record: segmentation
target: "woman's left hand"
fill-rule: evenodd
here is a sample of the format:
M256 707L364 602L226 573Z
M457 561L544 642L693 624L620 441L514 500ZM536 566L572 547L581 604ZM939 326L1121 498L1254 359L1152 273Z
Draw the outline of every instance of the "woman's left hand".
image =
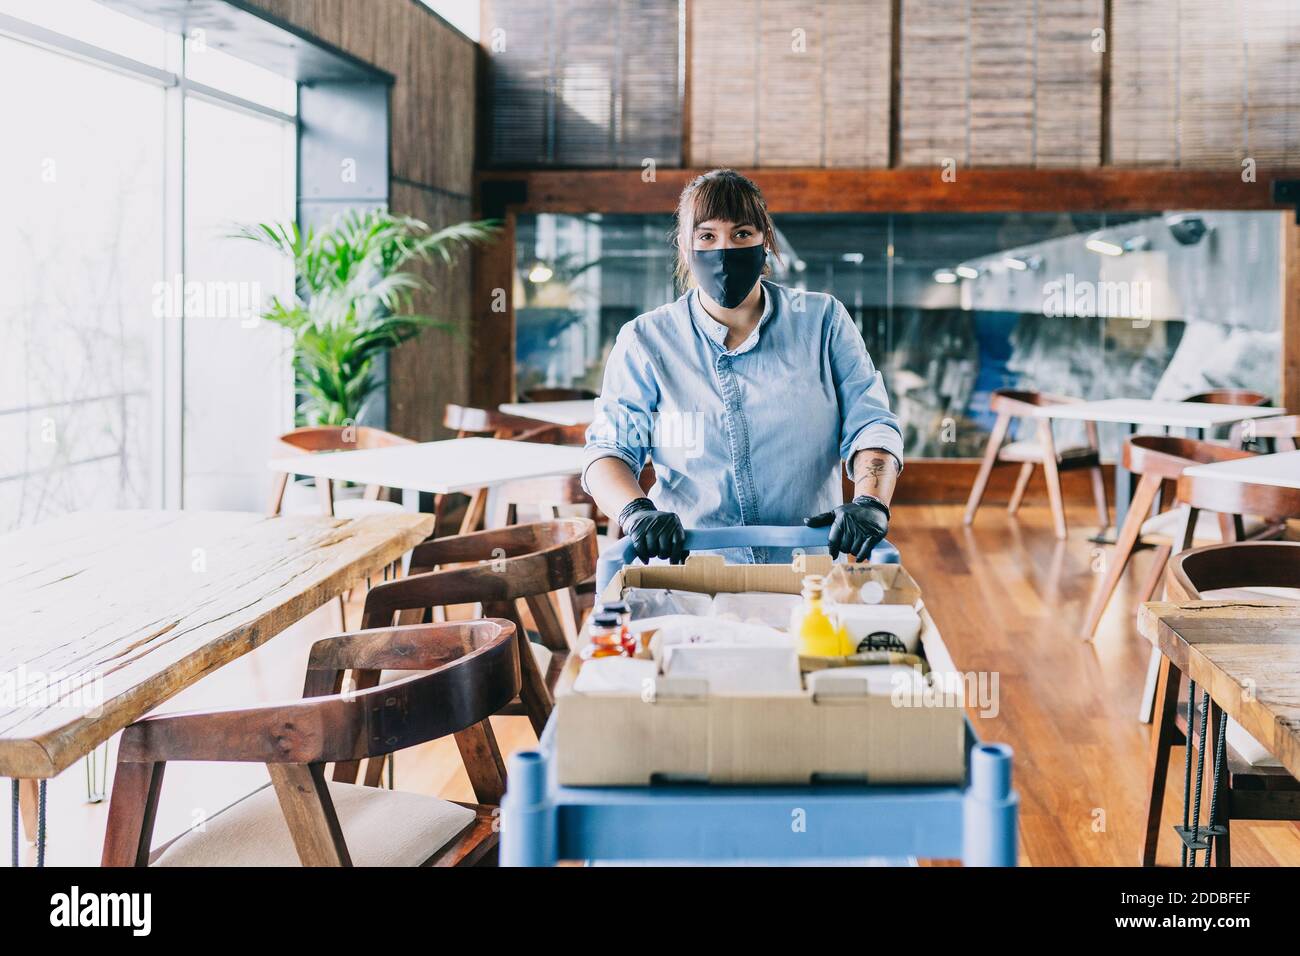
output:
M821 527L831 525L828 541L832 558L838 557L841 552L853 554L860 562L869 559L872 549L886 536L890 517L890 510L884 503L875 498L865 495L859 495L850 502L824 513L805 518L803 523L809 527Z

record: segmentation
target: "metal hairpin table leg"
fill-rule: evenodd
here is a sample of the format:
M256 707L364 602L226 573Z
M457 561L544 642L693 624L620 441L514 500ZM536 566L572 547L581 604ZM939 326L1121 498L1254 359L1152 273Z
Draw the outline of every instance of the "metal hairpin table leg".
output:
M1221 845L1217 842L1219 837L1226 834L1227 823L1219 825L1218 818L1219 794L1226 745L1227 711L1220 711L1217 726L1209 820L1212 835L1210 840L1216 856L1221 852ZM1209 868L1211 855L1208 851L1205 858L1204 866Z
M47 791L47 780L42 778L39 782L38 793L37 838L36 844L37 854L37 868L43 868L45 864L46 834L46 813Z
M17 868L20 864L19 842L21 837L20 821L23 779L11 778L11 866ZM47 780L41 779L38 783L36 817L36 831L37 867L43 867L45 862L46 824Z
M106 796L107 742L93 749L84 759L86 778L86 798L88 803L94 804L103 802Z
M1226 729L1226 714L1220 722L1221 729L1216 738L1214 762L1215 774L1210 803L1210 817L1206 826L1201 827L1200 818L1205 762L1205 753L1208 718L1211 704L1209 692L1203 692L1199 724L1199 741L1196 760L1196 781L1193 789L1191 778L1191 752L1193 739L1194 723L1197 719L1195 682L1189 680L1187 729L1186 735L1183 825L1175 828L1183 844L1181 862L1184 867L1197 865L1197 852L1205 850L1207 867L1215 837L1226 829L1217 823L1218 793L1222 761L1221 750Z

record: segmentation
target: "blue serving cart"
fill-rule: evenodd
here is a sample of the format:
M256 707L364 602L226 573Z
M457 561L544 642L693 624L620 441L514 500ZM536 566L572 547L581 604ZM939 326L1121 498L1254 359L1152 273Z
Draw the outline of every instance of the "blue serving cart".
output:
M555 779L555 718L542 733L538 749L516 753L509 761L508 788L502 803L500 862L507 866L547 866L562 860L673 861L830 861L882 857L957 858L972 866L1015 866L1017 853L1018 799L1011 785L1012 750L1004 745L979 743L967 721L967 778L963 786L885 786L830 784L795 786L755 786L679 785L616 787L560 786ZM826 529L747 527L687 532L687 547L706 551L739 546L810 547L826 544ZM619 542L602 553L598 573L600 591L631 556L626 542ZM898 552L885 541L872 556L874 561L898 562Z

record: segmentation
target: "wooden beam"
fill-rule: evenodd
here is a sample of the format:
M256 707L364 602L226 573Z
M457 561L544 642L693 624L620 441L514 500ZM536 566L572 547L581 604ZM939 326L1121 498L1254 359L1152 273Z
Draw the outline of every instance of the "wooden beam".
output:
M473 255L472 348L469 400L474 407L493 408L502 403L513 401L515 396L515 310L513 300L516 246L516 215L512 210L499 214L502 224L500 237L489 245L475 248ZM497 218L497 209L487 213Z
M1300 413L1300 229L1294 215L1287 214L1282 220L1282 275L1281 282L1282 310L1281 323L1282 333L1280 391L1280 404L1293 414Z
M1103 167L1084 169L983 168L958 170L955 182L943 182L939 167L887 169L742 169L760 185L774 213L959 212L1157 212L1169 209L1272 210L1285 208L1272 201L1270 183L1275 178L1300 178L1300 170L1271 171L1258 182L1243 183L1238 170L1217 171ZM643 182L640 167L624 169L491 170L478 173L479 188L488 183L517 183L525 189L526 197L509 208L518 213L672 213L684 184L707 169L658 169L654 182Z

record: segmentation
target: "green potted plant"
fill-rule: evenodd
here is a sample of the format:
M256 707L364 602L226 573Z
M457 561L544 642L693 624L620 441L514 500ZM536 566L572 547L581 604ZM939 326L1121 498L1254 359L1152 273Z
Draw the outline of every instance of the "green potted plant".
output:
M381 211L351 212L337 216L326 229L300 231L295 223L261 223L241 228L235 235L271 247L294 262L295 290L291 298L274 297L261 316L292 333L295 379L300 398L298 413L299 424L340 426L357 422L367 403L383 384L374 364L380 356L428 328L454 328L447 320L409 312L414 295L429 285L409 267L436 259L449 263L469 245L491 240L498 232L495 221L462 222L434 231L422 221Z

